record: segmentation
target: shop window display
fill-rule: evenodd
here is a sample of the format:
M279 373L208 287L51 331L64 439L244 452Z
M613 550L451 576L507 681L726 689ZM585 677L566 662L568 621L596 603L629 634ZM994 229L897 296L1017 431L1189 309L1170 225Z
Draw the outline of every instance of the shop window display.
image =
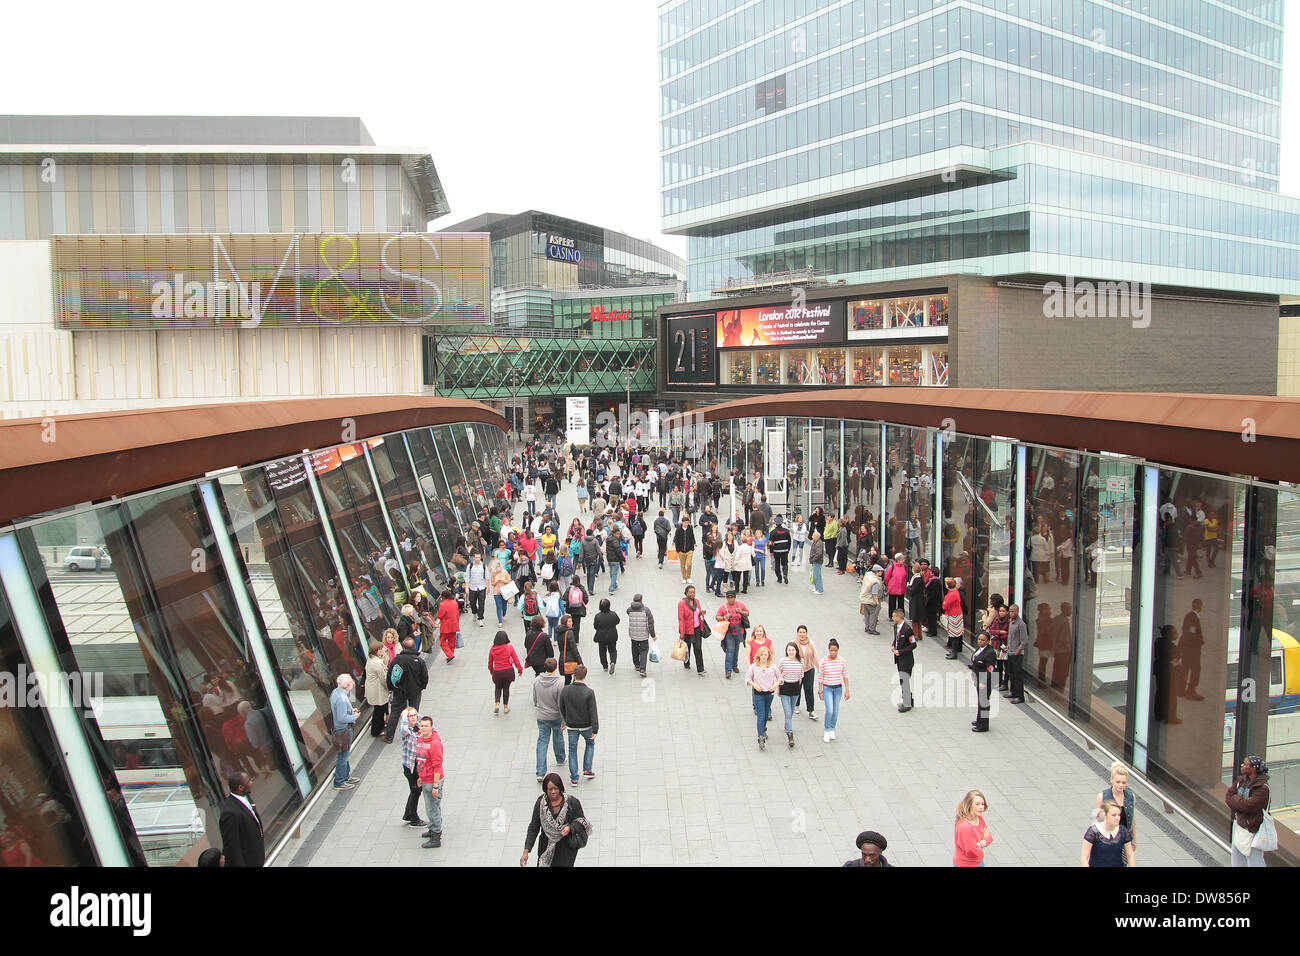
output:
M947 326L949 322L949 296L933 296L928 299L928 326Z
M888 318L888 328L917 328L924 325L925 315L925 300L920 298L902 298L889 301Z
M892 386L915 386L921 383L922 358L921 349L917 348L893 348L889 350L888 363L889 377L888 384Z
M884 349L855 349L853 361L852 385L883 385Z
M845 385L846 354L844 349L819 349L816 354L818 375L817 384L826 385Z
M877 300L850 302L850 330L859 331L875 330L884 328L884 302Z
M781 352L773 350L756 352L756 359L757 368L756 381L758 385L780 386L781 382Z
M786 384L793 385L808 385L811 379L809 363L805 353L799 352L786 355Z
M927 384L935 386L948 386L948 353L946 349L929 349L928 376Z
M733 354L730 358L730 373L728 377L728 383L735 385L747 385L752 383L752 353L745 353Z

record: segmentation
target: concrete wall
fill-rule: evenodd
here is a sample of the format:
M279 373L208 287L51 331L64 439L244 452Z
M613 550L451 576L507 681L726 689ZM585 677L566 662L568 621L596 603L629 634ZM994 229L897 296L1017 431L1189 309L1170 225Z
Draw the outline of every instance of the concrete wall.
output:
M0 241L0 418L37 417L114 409L232 401L241 399L383 394L424 394L419 328L354 324L339 327L168 329L73 332L54 329L49 242L43 241Z

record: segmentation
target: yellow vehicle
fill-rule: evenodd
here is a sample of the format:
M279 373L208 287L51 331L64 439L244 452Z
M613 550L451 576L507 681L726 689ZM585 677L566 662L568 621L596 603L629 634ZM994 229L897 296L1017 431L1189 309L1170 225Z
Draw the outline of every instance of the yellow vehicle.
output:
M1270 656L1268 681L1269 715L1292 714L1300 710L1300 641L1285 631L1274 627L1272 631L1272 648ZM1238 629L1232 628L1229 635L1229 646L1233 649L1228 656L1228 678L1225 693L1225 705L1228 712L1235 709L1240 681L1236 634Z

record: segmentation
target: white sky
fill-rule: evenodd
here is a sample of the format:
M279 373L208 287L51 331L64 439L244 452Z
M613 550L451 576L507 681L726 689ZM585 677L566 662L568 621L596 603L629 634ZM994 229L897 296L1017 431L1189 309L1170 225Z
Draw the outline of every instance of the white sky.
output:
M233 0L210 4L164 2L90 3L76 0L62 5L16 4L7 9L8 41L0 66L1 111L6 113L360 115L378 145L429 149L453 209L433 229L485 212L514 213L533 208L629 232L685 254L685 239L661 236L659 214L657 12L656 0L481 0L477 2L301 3ZM1282 153L1284 193L1300 191L1300 2L1287 0Z

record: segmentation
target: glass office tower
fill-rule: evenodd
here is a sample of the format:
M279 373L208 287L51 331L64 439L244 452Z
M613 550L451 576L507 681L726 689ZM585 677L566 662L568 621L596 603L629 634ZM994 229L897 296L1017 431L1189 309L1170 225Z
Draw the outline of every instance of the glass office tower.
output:
M674 0L660 9L662 213L665 232L689 235L688 292L694 300L796 269L851 282L877 282L937 275L1073 275L1271 296L1294 293L1300 273L1300 200L1278 194L1283 3L1278 0L1145 0L1125 4L1072 0Z

